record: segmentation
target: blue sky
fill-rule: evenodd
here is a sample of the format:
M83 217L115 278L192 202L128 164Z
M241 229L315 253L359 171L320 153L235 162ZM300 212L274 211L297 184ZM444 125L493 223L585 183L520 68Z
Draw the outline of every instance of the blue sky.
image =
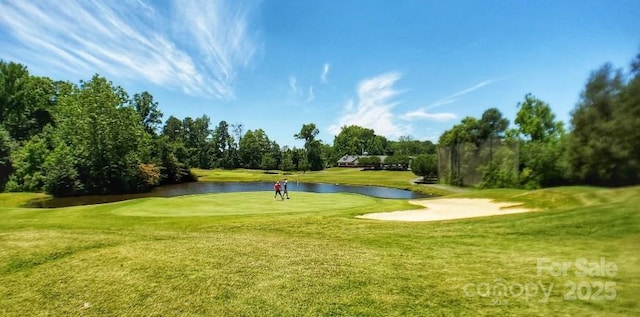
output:
M549 103L559 119L567 122L589 73L606 62L625 68L640 49L640 0L576 1L532 1L322 0L206 1L202 0L42 1L0 0L0 59L24 63L33 74L77 82L98 72L131 93L147 91L153 94L166 118L208 115L214 127L220 120L243 124L246 129L264 129L269 137L284 145L302 145L292 137L306 123L314 122L320 130L319 138L330 143L341 126L354 124L370 128L392 140L404 135L436 141L440 134L468 115L478 117L489 107L497 107L512 122L517 110L516 106L528 92Z

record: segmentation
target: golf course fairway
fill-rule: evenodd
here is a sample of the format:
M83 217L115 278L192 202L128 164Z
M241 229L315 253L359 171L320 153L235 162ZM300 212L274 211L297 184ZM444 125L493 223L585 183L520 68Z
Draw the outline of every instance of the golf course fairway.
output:
M147 198L106 204L48 209L19 207L42 194L0 194L0 316L324 316L329 315L368 316L640 316L640 187L609 189L586 187L565 187L531 191L509 189L474 191L450 196L457 198L482 198L523 204L537 212L434 222L400 222L358 219L362 214L420 208L402 200L387 200L352 194L291 193L291 200L274 200L272 192L209 194L164 198Z

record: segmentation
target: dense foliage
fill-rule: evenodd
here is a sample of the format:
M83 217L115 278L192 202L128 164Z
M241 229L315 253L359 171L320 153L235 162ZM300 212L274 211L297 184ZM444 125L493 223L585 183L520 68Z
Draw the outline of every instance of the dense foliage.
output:
M640 183L640 133L638 129L640 125L640 71L637 66L640 61L640 54L632 64L632 71L626 77L621 70L616 70L610 64L606 64L592 73L573 113L571 122L573 129L568 137L569 177L576 181L596 185L627 185Z
M534 188L566 184L582 184L606 186L618 186L640 184L640 129L640 54L631 64L631 70L626 74L620 69L614 69L611 64L606 64L591 74L571 115L571 130L566 134L562 122L557 121L549 105L530 94L525 95L524 101L516 105L519 109L515 121L516 127L508 130L508 123L495 108L486 110L481 119L466 117L461 122L442 134L438 145L447 151L449 159L457 163L451 165L457 167L445 171L444 180L458 185L462 176L458 172L461 166L466 167L472 164L467 160L470 156L481 161L476 170L482 172L482 180L477 185L484 187L517 187ZM489 157L481 155L469 155L469 152L481 152L489 148ZM513 171L513 160L518 162L517 172ZM504 145L496 152L496 144Z
M359 154L363 151L375 154L391 154L395 151L403 156L389 156L390 162L399 161L408 162L406 155L435 151L435 145L429 141L423 142L406 137L397 142L392 142L368 129L355 126L347 127L336 137L336 146L331 146L316 138L319 132L314 123L304 124L294 137L304 141L304 148L282 147L268 137L263 129L246 130L242 124L230 124L223 120L214 126L208 116L179 118L170 115L163 124L163 114L150 92L135 93L132 97L122 88L98 75L76 84L30 75L26 67L18 63L0 61L0 190L19 191L45 191L57 196L92 194L112 194L145 191L157 185L195 180L188 168L244 168L293 171L319 170L332 165L344 154Z
M190 181L194 179L188 168L244 168L292 171L318 170L332 166L344 155L371 155L360 162L375 169L383 164L377 156L385 156L386 166L406 166L413 160L414 171L421 176L433 176L436 166L441 182L461 185L471 181L482 187L517 187L534 188L572 183L615 186L640 183L640 103L640 54L627 73L606 64L591 74L572 114L568 133L547 103L528 93L519 104L514 128L496 107L487 109L480 118L466 117L441 135L437 149L434 143L403 136L397 141L388 140L371 129L352 125L343 127L330 145L317 138L319 131L314 123L304 124L294 137L305 142L302 148L282 146L270 139L263 129L246 130L241 123L230 124L223 120L214 126L208 116L181 119L171 116L163 123L160 107L149 92L135 93L132 98L124 89L97 75L78 84L30 75L26 67L17 63L0 61L0 190L19 191L44 191L59 196L134 192L147 190L157 185ZM471 170L481 176L472 180L463 169Z
M15 63L0 61L0 188L13 191L45 191L56 196L137 192L147 190L157 185L193 180L186 162L187 155L180 155L180 148L173 145L167 137L155 134L162 115L152 97L147 91L130 98L124 89L97 75L88 81L82 81L77 85L67 82L56 82L47 78L31 76L25 67Z
M434 154L424 154L418 156L412 160L411 169L415 175L423 177L423 182L427 182L427 179L436 177L438 172L438 157Z

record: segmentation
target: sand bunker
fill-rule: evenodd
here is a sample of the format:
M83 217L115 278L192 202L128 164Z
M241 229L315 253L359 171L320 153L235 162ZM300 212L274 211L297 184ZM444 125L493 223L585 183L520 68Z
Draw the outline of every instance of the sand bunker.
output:
M410 200L409 203L426 207L425 209L376 213L367 214L359 216L357 218L397 221L433 221L457 219L501 215L519 213L534 211L533 209L521 208L519 203L510 203L498 202L488 199L473 199L460 198L456 199L439 199L417 200Z

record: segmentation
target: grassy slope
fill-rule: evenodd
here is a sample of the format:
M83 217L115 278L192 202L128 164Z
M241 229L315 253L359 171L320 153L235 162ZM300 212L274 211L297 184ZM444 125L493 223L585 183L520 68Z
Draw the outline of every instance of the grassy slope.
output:
M0 208L7 207L19 207L27 204L29 201L50 198L50 196L42 193L0 193Z
M640 244L640 187L613 190L583 187L569 187L535 191L501 190L470 192L465 197L489 197L501 200L518 201L545 211L535 213L432 223L401 223L354 219L354 215L368 212L411 208L405 202L370 198L356 195L296 193L296 198L288 201L275 201L264 193L211 194L170 198L151 198L111 204L44 210L7 207L20 201L12 194L1 194L0 210L0 316L48 315L326 315L433 316L452 315L607 316L640 314L640 257L637 251ZM567 276L536 275L536 258L547 258L556 262L573 261L582 257L595 262L602 257L618 265L618 274L613 277L575 277L575 269ZM537 282L555 285L549 303L538 303L542 297L466 297L463 288L469 283L496 283L497 279L509 285ZM565 282L616 281L617 298L612 301L564 301ZM493 305L494 299L501 299L503 305ZM172 213L183 217L166 217ZM86 302L91 308L81 309Z

